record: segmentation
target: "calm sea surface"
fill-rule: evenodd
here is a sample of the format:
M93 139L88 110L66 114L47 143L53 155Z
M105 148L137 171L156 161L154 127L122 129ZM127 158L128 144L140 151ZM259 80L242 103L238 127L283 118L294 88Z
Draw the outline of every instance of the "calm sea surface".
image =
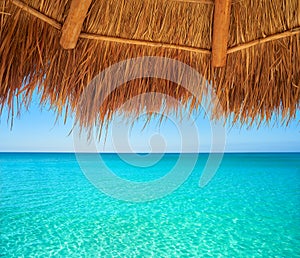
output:
M198 186L200 176L208 155L200 154L198 161L191 175L177 190L165 197L152 201L139 203L127 202L109 197L93 186L87 179L81 170L74 154L29 154L1 153L0 158L0 183L1 187L0 204L0 257L47 257L51 256L74 257L220 257L300 257L300 154L226 154L217 173L211 182L204 189ZM126 180L139 181L155 180L164 176L177 161L178 154L166 154L161 161L147 169L129 165L121 161L116 154L103 154L103 158L108 166L118 175Z

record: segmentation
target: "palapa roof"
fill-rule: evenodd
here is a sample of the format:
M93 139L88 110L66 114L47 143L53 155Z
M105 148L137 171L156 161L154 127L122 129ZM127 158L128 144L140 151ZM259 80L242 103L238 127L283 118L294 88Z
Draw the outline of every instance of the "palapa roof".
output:
M164 79L148 78L136 79L113 90L99 108L92 107L84 110L89 114L82 117L82 110L78 110L78 102L85 88L93 78L106 68L120 61L135 57L152 56L168 57L182 62L190 66L200 73L212 87L222 107L218 116L233 117L233 121L250 122L256 119L260 121L269 121L273 114L282 115L286 122L295 116L300 100L300 0L135 0L5 0L0 3L0 103L1 111L6 104L12 110L29 103L33 92L38 89L41 95L41 104L47 101L59 112L74 112L82 125L89 126L109 121L118 108L135 95L140 100L123 107L125 113L137 115L152 104L164 106L163 113L172 112L180 107L174 102L166 102L152 94L153 101L145 101L141 94L149 92L157 92L173 97L192 110L198 107L204 92L199 84L194 86L198 96L192 94L180 85ZM102 87L101 91L108 90Z

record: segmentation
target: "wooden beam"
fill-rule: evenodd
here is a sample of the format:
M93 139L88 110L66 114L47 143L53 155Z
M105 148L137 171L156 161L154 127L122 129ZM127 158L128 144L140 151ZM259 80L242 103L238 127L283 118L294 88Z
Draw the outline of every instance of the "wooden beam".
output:
M248 42L232 47L228 49L227 54L229 54L246 49L265 43L273 41L290 37L297 35L300 35L300 26L295 28L294 29L282 32L273 34L268 36L264 38L261 38Z
M75 48L82 28L83 23L89 8L92 1L93 0L72 0L68 15L63 25L62 29L62 33L60 41L60 45L65 49L71 49Z
M61 24L55 20L50 17L47 16L41 13L37 10L36 10L28 5L28 4L23 2L19 0L11 0L11 3L20 8L26 12L36 17L50 25L55 28L60 30L61 28Z
M103 41L116 43L120 43L134 45L140 46L153 47L171 49L187 51L196 53L209 55L211 54L211 50L197 47L181 45L178 45L169 43L165 43L153 41L134 39L123 38L110 36L101 35L97 34L85 33L80 33L80 38L90 39Z
M214 11L213 31L212 52L212 67L222 67L226 65L226 59L227 49L229 30L230 18L231 4L231 0L215 0Z

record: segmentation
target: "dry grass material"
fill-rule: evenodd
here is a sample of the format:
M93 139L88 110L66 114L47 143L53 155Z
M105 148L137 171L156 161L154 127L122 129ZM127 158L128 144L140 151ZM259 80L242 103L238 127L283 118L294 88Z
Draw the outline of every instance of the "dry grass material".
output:
M48 101L59 114L66 108L68 112L75 113L81 125L88 127L96 124L102 125L110 120L121 105L134 96L141 95L140 100L122 108L126 115L136 115L152 104L142 98L142 93L153 92L160 92L175 98L192 110L199 107L201 98L206 96L199 85L194 86L199 95L195 97L181 86L165 80L147 78L134 80L114 90L99 109L94 107L91 102L88 109L78 110L78 102L84 90L92 79L107 67L125 59L146 56L157 56L173 58L189 65L198 71L212 86L219 99L222 108L214 108L214 117L234 117L232 122L238 121L250 123L256 119L260 121L269 121L272 115L281 115L288 121L295 116L300 103L300 29L299 8L300 4L298 0L274 1L246 0L232 1L227 60L225 68L212 68L211 63L212 30L214 5L209 1L198 2L189 1L154 0L92 1L75 49L65 51L60 45L61 29L69 10L71 1L63 0L47 0L43 1L31 0L6 0L0 3L0 104L1 111L6 104L15 114L14 106L18 110L22 104L26 106L30 101L32 94L37 88L41 95L41 103ZM153 98L153 105L161 105L165 113L177 111L180 107L174 102L167 102Z

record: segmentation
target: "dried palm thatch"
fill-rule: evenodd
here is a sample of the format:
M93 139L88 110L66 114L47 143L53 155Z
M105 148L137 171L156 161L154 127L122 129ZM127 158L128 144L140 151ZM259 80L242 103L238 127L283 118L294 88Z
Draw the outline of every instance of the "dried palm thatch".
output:
M201 85L195 85L196 97L179 85L166 80L147 78L137 79L123 85L112 92L100 108L90 108L85 119L77 108L82 93L90 81L104 69L120 61L130 58L149 56L159 56L172 58L188 64L199 72L212 86L222 107L222 113L215 116L234 117L233 121L250 122L255 119L268 122L273 114L281 115L288 121L295 116L300 100L300 2L296 0L232 0L230 7L228 42L226 47L227 61L225 67L214 67L211 63L215 3L211 0L120 0L92 1L84 20L76 47L69 50L62 48L60 44L64 23L67 19L72 0L4 0L0 5L0 103L1 111L6 104L14 112L14 107L29 103L33 92L38 89L41 94L41 103L49 101L59 114L66 108L66 112L75 112L82 125L89 126L109 121L120 106L134 96L141 96L137 102L124 106L124 112L136 115L152 103L159 106L167 104L162 98L159 102L152 94L153 100L143 101L143 93L158 92L174 97L192 110L199 107L203 93ZM179 108L174 102L168 102L164 112L171 112Z

